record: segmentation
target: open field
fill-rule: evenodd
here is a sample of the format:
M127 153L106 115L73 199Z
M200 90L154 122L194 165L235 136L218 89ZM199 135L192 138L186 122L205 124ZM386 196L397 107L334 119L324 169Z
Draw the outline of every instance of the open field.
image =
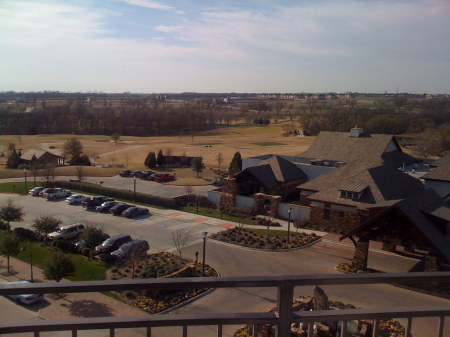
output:
M91 157L95 157L95 164L105 166L122 166L131 169L145 169L144 162L146 156L149 151L158 151L162 149L164 154L170 152L174 155L199 156L203 157L206 168L200 175L204 178L209 178L216 175L207 168L218 168L216 157L218 153L222 153L223 159L221 168L227 167L236 151L240 151L242 157L246 157L272 153L288 155L296 155L305 151L311 144L315 137L282 137L281 123L265 127L243 126L226 127L198 133L194 136L134 137L125 136L121 137L117 147L107 135L75 135L83 144L85 152ZM64 142L74 135L21 135L2 135L0 139L0 148L6 150L8 143L15 143L17 148L23 151L30 149L43 149L61 153ZM85 169L86 174L91 176L104 176L115 175L120 168L109 168L91 167ZM21 177L23 173L16 170L0 169L0 178ZM75 175L75 169L67 167L57 169L57 175ZM195 172L188 170L182 171L176 170L177 177L184 178L195 177ZM196 183L197 179L186 180L186 183ZM6 158L1 158L0 163L6 162ZM285 144L279 146L275 144Z

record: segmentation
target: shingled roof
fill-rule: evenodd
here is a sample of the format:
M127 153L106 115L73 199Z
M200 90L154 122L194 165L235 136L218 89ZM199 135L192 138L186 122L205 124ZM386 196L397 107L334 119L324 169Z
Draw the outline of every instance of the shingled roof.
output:
M55 156L61 158L63 158L62 157L53 153L43 150L38 150L30 149L23 153L20 158L23 160L31 161L33 157L33 156L37 159L41 158L43 155L47 153L53 156Z
M385 203L380 203L373 206L373 208L387 208L382 212L388 212L390 209L399 208L404 215L408 217L412 224L428 239L430 243L434 245L449 262L450 260L450 237L441 231L433 220L433 216L448 221L450 211L449 207L433 190L423 190L409 195L404 199L392 201ZM369 219L353 230L340 238L341 240L352 235L354 235L377 225L376 219L381 214L380 213Z
M443 157L439 160L434 162L430 165L435 166L437 167L431 171L423 176L422 177L423 179L430 180L436 180L441 181L450 182L450 154L447 154L447 155Z
M247 171L251 173L266 187L270 188L280 183L284 183L296 180L303 179L307 179L306 174L296 165L288 160L276 155L273 155L265 160L259 164L255 166L249 167L236 175L237 178L242 172Z
M403 199L410 194L424 189L422 183L418 180L389 165L384 165L380 162L372 161L366 162L355 161L340 168L335 169L330 172L298 186L301 190L315 191L315 193L308 195L308 199L319 201L346 205L364 209L374 204L389 200ZM367 185L359 200L350 199L341 197L342 185Z
M400 166L404 163L406 164L414 162L414 158L402 152L398 144L396 139L393 135L379 134L375 134L371 135L365 134L359 137L351 137L348 132L341 132L321 131L314 142L306 152L299 154L300 157L304 157L312 159L329 160L344 162L348 163L356 160L365 161L375 159L381 159L387 164L391 164L396 167ZM392 141L397 146L398 150L384 153Z

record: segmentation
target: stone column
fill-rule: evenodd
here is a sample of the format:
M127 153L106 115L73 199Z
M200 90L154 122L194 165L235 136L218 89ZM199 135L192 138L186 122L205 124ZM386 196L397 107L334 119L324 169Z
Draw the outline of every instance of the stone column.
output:
M355 253L354 258L353 256L352 266L358 270L363 270L364 272L367 268L368 257L369 247L369 240L364 238L359 238L359 239L356 246Z
M395 252L396 250L396 245L395 243L387 242L383 242L382 246L382 250L390 252Z
M425 257L425 263L424 268L425 272L434 272L439 270L439 259L437 256L433 256L428 254Z

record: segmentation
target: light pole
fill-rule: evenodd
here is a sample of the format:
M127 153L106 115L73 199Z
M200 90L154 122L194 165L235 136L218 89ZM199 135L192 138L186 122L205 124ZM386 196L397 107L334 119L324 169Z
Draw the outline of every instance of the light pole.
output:
M136 201L136 177L134 177L134 195L133 200Z
M290 230L291 214L292 208L289 208L288 211L288 233L287 240L289 244L290 242Z
M34 281L33 274L33 263L32 248L31 241L29 241L30 259L30 269L31 283L35 282Z
M25 169L23 170L24 174L25 188L25 192L26 194L28 190L27 187L27 170Z
M208 232L204 232L202 233L203 243L203 252L202 269L202 276L205 276L205 261L206 245L206 241L208 234Z

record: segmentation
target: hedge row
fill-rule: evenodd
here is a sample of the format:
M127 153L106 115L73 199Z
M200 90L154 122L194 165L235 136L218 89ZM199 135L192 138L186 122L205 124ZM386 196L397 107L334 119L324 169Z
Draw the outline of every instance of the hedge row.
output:
M118 189L107 187L102 187L98 185L77 183L78 182L60 181L56 181L51 185L54 187L59 187L68 189L72 189L115 198L138 202L141 203L169 208L175 208L178 206L174 199L136 192L136 199L134 200L134 192L132 191Z

